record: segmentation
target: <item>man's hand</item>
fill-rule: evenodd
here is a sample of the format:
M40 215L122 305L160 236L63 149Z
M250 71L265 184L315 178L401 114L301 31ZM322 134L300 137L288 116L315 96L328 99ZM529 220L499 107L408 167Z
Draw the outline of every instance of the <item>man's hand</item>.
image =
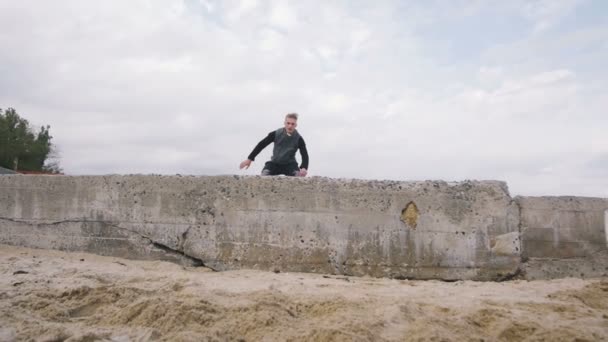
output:
M251 164L252 161L248 159L244 160L240 165L240 169L244 169L242 168L248 169Z
M300 177L306 177L307 173L307 169L303 168L301 168L299 174Z

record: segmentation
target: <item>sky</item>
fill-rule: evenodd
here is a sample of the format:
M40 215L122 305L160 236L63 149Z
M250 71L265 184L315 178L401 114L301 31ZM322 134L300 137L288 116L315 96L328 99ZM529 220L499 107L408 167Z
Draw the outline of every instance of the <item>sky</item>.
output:
M512 195L567 195L608 197L608 0L510 0L395 1L333 0L324 1L204 0L56 0L52 1L0 0L0 108L13 107L34 125L50 125L62 169L69 175L131 174L258 175L273 149L268 146L247 171L237 167L269 132L281 127L286 113L297 112L300 116L298 130L305 139L310 156L309 176L413 181L422 180L506 180Z

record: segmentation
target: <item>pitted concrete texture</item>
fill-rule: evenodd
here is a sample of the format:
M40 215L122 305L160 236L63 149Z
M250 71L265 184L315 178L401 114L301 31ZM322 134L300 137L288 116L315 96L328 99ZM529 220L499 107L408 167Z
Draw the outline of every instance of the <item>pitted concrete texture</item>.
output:
M201 264L217 270L249 268L279 271L294 271L420 279L472 279L487 280L508 278L518 272L521 251L518 229L518 208L511 199L505 183L494 181L449 183L437 181L412 182L341 180L315 177L311 178L215 176L135 176L0 176L0 243L32 247L91 252L137 259L164 259L189 264Z
M516 201L520 207L522 247L522 258L526 262L524 270L528 279L545 279L567 277L591 277L606 276L608 272L608 243L606 237L606 213L608 213L608 199L598 198L570 197L516 197Z

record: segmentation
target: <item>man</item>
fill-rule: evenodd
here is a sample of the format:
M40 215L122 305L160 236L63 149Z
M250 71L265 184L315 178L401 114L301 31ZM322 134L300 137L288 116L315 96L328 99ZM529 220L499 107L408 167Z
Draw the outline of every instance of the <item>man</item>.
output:
M297 126L298 114L294 113L290 113L285 116L284 127L271 132L262 140L256 146L245 161L240 164L240 169L248 169L255 158L265 147L274 142L273 154L270 161L266 162L261 174L265 176L274 175L300 176L305 177L307 173L309 157L304 140L300 135L296 129ZM295 156L296 152L299 148L302 160L302 162L299 168Z

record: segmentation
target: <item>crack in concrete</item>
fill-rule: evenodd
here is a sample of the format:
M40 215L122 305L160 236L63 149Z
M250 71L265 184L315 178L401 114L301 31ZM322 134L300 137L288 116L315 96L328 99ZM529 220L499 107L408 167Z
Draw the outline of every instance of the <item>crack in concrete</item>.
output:
M498 282L504 282L513 280L522 279L524 276L524 272L522 268L522 264L520 264L517 268L517 269L510 273L505 274L496 278L495 281Z
M198 267L206 267L202 259L194 257L190 255L186 254L183 248L183 241L181 242L179 248L175 249L154 240L148 236L124 227L111 223L104 221L84 221L87 222L97 222L102 223L117 229L126 231L137 235L145 239L152 245L157 248L162 250L167 253L172 254L176 254L189 260L192 262L193 266ZM187 234L191 227L188 227L186 231L182 235L182 239Z
M43 225L56 225L64 223L72 223L93 222L102 222L100 221L93 221L77 219L73 219L57 221L42 222L42 220L27 220L17 219L5 217L0 217L0 220L8 221L18 223L22 223L32 225L32 224Z
M188 235L191 228L191 226L187 226L189 227L181 234L181 238L179 241L179 250L186 252L185 251L184 246Z
M98 220L74 219L46 222L40 222L34 223L30 221L4 217L0 217L1 220L31 225L46 226L54 226L66 223L99 223L116 229L125 231L138 236L148 241L149 244L169 254L176 254L191 261L193 266L198 267L206 267L202 259L194 257L185 253L183 249L184 242L191 227L188 227L185 232L181 234L181 237L179 249L175 249L156 241L150 237L139 232L118 225L110 221Z
M189 255L181 251L173 249L167 246L154 241L150 239L149 241L153 246L162 250L168 253L177 254L185 258L190 260L192 262L192 266L197 267L207 267L215 271L214 269L210 267L205 265L202 259L196 258Z

